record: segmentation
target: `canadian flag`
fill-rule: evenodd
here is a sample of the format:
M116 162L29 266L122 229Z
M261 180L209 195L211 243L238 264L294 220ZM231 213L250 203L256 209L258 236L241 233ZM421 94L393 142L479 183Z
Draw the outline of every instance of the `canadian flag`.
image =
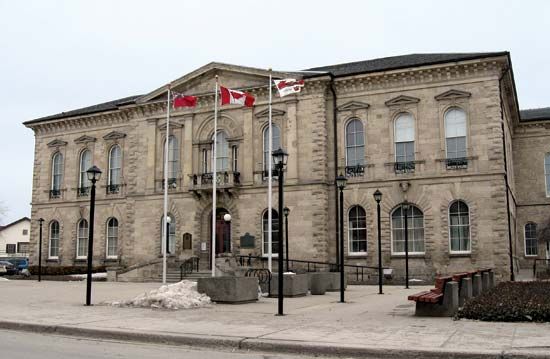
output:
M221 105L232 104L238 104L243 105L248 107L252 107L254 105L255 99L252 95L248 94L248 93L230 89L220 86L221 98Z
M288 79L283 79L281 80L274 80L275 86L276 86L279 93L280 97L284 97L284 96L296 93L299 93L304 85L304 80Z
M173 100L173 104L174 108L187 107L195 107L197 103L197 97L193 96L188 96L180 94L176 94Z

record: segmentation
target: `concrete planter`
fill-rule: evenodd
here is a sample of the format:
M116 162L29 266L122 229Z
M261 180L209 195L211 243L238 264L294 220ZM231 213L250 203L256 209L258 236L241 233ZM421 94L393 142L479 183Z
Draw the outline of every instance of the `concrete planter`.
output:
M327 282L326 283L326 291L331 292L339 291L340 289L340 272L319 272L323 274L322 279ZM347 286L348 281L347 279L347 275L345 275L344 280L344 290Z
M324 295L326 292L328 282L327 277L328 272L313 272L315 273L310 273L308 274L310 285L310 291L312 295Z
M307 295L308 289L308 274L285 274L283 277L283 295L286 297L296 297L303 296ZM271 284L270 296L275 298L278 294L278 274L273 274Z
M258 300L258 279L255 277L226 277L218 277L198 278L197 289L199 293L203 293L209 296L212 301L222 303L239 304L252 302Z

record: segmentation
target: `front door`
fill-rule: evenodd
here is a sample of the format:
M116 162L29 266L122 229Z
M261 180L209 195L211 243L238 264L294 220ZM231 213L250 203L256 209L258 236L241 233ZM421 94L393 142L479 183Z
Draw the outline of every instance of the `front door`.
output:
M216 255L223 253L231 253L231 223L224 220L224 215L228 213L228 211L222 208L218 208L216 212Z

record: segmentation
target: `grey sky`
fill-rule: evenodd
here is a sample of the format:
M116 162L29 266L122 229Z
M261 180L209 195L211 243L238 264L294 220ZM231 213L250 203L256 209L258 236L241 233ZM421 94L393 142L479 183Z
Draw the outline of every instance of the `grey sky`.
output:
M0 223L6 223L30 214L33 156L33 132L20 124L26 120L131 95L146 93L212 60L258 67L288 70L418 52L442 52L511 51L520 106L524 108L550 106L550 69L548 62L550 51L550 1L544 1L322 1L279 0L275 1L151 1L28 1L0 0L0 120L2 124L0 135L0 200L9 210Z

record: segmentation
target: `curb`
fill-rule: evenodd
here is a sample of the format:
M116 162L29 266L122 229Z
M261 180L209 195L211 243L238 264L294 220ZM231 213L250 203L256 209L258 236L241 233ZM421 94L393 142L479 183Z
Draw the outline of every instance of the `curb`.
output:
M472 359L476 358L499 359L515 358L520 359L534 358L539 359L550 358L550 352L511 349L503 350L479 350L475 351L461 350L429 349L411 349L381 348L329 343L319 343L298 341L263 339L232 336L210 336L191 334L167 334L135 332L122 330L85 328L62 325L53 325L21 322L5 321L0 320L0 329L49 334L54 334L73 337L113 340L157 344L231 350L242 350L256 352L265 352L315 356L346 357L365 357L381 359L392 358L415 359L434 359L438 358L457 359Z

